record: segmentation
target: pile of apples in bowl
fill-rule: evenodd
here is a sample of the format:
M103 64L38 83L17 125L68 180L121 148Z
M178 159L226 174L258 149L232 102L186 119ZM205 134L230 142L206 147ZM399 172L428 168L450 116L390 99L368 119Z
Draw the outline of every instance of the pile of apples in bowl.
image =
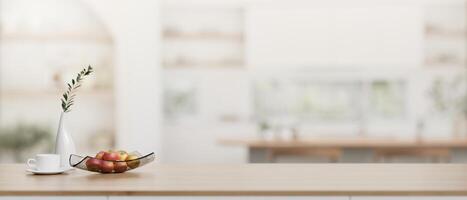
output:
M101 151L97 153L95 157L87 156L84 157L82 156L71 154L69 161L71 166L77 168L93 172L106 173L122 173L134 169L138 168L155 160L154 152L148 154L144 156L138 152L134 152L128 153L126 151L120 150L116 151L110 150L108 151Z

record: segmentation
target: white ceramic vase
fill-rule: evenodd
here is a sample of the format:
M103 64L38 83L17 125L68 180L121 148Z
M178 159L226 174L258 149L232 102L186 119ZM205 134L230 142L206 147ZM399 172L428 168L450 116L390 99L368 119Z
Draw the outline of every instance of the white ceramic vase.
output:
M72 167L69 164L69 160L70 154L75 154L76 151L74 142L71 136L65 127L66 115L68 115L64 112L62 112L60 117L58 129L56 139L55 150L55 154L59 154L60 155L61 167L67 169Z

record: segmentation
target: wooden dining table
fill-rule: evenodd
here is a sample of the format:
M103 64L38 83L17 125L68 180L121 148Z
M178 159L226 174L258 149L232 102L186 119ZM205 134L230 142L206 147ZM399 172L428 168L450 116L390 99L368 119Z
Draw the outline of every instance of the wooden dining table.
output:
M227 138L219 139L218 143L225 146L234 146L247 147L249 155L249 162L255 163L258 162L271 162L270 156L276 152L290 152L293 156L294 152L298 155L305 151L317 151L336 150L342 152L338 162L375 162L378 156L391 155L405 155L428 155L432 154L446 157L448 162L462 162L467 161L467 138L408 138L386 137L309 137L311 138L288 139L237 138Z

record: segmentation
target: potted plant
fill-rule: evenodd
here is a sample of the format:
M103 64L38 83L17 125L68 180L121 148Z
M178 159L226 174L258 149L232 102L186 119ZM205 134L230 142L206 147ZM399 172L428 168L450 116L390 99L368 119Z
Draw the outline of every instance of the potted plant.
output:
M435 80L429 93L435 108L437 111L448 114L452 118L453 122L453 133L454 137L467 136L467 75L460 75L450 81L444 81L443 79L439 79Z

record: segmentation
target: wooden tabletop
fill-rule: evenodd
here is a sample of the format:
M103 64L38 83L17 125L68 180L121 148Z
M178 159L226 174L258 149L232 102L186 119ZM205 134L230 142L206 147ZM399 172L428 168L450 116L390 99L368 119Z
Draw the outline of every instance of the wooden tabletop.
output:
M415 139L393 138L365 137L331 138L321 137L319 138L302 138L295 140L267 140L255 138L235 139L222 139L217 142L223 145L246 146L252 148L297 148L318 147L347 148L467 148L467 139L458 139L454 138L440 139Z
M463 164L248 164L226 165L169 165L151 164L136 170L120 174L100 174L77 170L60 175L33 175L25 172L25 166L16 164L8 165L0 165L0 195L467 195L467 165Z

